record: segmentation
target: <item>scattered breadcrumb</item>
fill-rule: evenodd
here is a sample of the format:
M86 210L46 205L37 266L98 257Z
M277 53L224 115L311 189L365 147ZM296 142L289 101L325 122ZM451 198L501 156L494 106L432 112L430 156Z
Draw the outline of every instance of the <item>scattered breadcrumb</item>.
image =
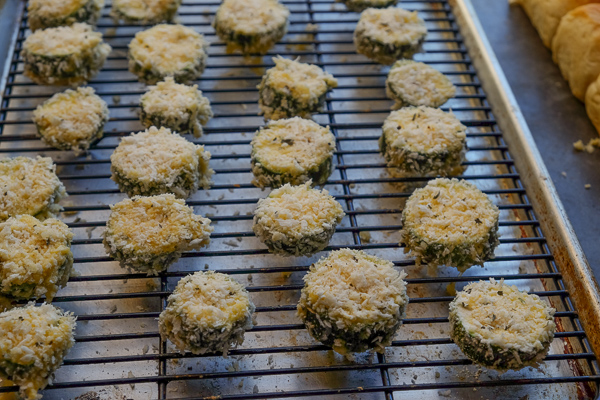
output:
M74 210L76 211L63 211L63 215L68 216L76 215L76 214L80 212L78 211ZM64 207L73 207L75 204L71 201L66 201L62 203Z
M158 285L157 284L154 280L150 280L146 282L146 286L149 291L153 291L157 289Z
M586 190L589 190L591 188L591 184L585 184L585 186L584 186Z
M129 370L127 378L128 377L129 378L135 378L135 375L130 371ZM135 390L135 384L131 383L133 384L130 384L131 389L134 390Z
M582 141L583 140L579 140L573 143L573 145L574 149L578 151L583 151L585 147Z
M563 177L567 177L567 173L564 171L562 171L561 174Z
M579 140L573 143L573 146L575 150L580 151L584 151L584 150L588 153L593 153L595 150L595 148L600 148L600 138L594 138L589 141L587 145L582 142L584 141L580 140Z
M224 245L225 244L232 247L239 247L239 244L234 240L227 240L229 241L224 241Z
M363 231L359 233L360 240L366 243L369 243L371 240L371 236L370 232L366 231Z
M98 227L94 226L91 226L93 227L87 227L85 230L87 234L89 240L92 236L92 232Z

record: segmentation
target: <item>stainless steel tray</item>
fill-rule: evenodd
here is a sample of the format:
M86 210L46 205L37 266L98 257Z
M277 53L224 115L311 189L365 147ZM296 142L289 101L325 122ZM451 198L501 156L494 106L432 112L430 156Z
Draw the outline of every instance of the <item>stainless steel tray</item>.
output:
M437 276L430 276L398 247L401 209L408 193L402 191L402 180L390 176L376 147L381 127L391 105L383 90L387 70L355 54L351 37L358 15L329 0L283 0L292 11L290 32L272 52L323 66L337 77L341 85L328 96L326 111L314 117L317 122L330 125L338 139L335 170L326 187L338 198L348 213L329 248L353 247L390 259L408 273L410 302L407 319L384 355L361 355L349 362L310 338L294 313L305 271L317 258L281 258L268 254L251 232L251 214L257 200L267 194L250 184L249 145L253 132L264 122L257 114L257 85L265 68L272 65L270 58L248 59L227 53L209 25L219 2L185 0L180 12L181 22L205 34L211 44L208 67L198 84L211 101L216 114L200 141L213 153L214 186L189 198L189 204L215 222L212 244L201 252L189 253L159 278L126 272L106 256L100 240L110 205L124 198L110 179L109 156L121 137L139 129L137 101L144 88L126 69L126 45L140 27L113 25L106 8L99 27L114 50L104 69L91 84L109 104L111 116L106 135L85 158L44 147L30 121L32 109L61 88L38 87L23 77L18 51L26 35L26 15L20 15L19 29L15 32L14 53L8 61L0 113L0 153L4 156L44 154L53 157L69 193L62 218L74 229L75 275L54 303L78 314L77 342L53 384L44 393L44 399L68 399L92 390L116 386L130 398L216 398L239 399L290 398L422 399L539 398L595 398L600 377L591 344L597 343L597 291L575 238L566 223L545 170L483 38L467 0L453 1L453 9L446 0L401 1L400 6L421 12L430 30L423 53L415 56L449 75L459 88L459 95L443 107L452 109L469 128L466 178L488 193L500 207L502 240L495 259L480 267L473 267L460 277L453 268L442 268ZM455 281L459 289L467 282L492 277L541 295L555 306L560 329L545 363L538 369L500 374L473 366L448 338L447 285ZM247 333L245 343L228 357L180 355L158 337L156 318L178 279L190 271L212 269L231 274L247 286L257 307L257 326ZM14 391L15 387L5 387L0 393Z

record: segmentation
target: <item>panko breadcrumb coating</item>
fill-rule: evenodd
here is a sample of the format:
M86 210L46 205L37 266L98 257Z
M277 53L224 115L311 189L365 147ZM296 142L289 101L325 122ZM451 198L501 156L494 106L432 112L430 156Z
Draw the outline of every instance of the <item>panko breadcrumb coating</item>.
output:
M22 399L31 400L38 400L42 398L38 391L44 389L50 382L53 374L61 365L65 356L74 343L73 333L76 325L76 318L70 313L48 304L44 304L38 307L31 303L29 305L0 313L0 370L0 378L10 380L19 386L19 395Z

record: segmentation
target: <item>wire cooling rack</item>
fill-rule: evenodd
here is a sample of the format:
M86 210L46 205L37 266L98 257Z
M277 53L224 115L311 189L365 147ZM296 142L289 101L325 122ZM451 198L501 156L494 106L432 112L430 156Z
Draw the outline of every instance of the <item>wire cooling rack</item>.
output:
M121 137L142 128L138 120L138 98L145 89L127 70L126 46L140 27L113 24L106 6L98 27L114 49L101 73L89 84L108 102L111 115L104 138L84 157L48 148L36 137L31 118L32 109L62 88L36 86L24 76L19 50L28 33L26 11L22 12L8 69L0 111L0 155L7 156L42 154L53 158L70 195L63 203L64 211L60 216L74 231L75 274L53 303L78 315L76 343L51 386L44 391L44 399L70 399L87 392L102 389L134 399L263 399L270 398L393 399L535 399L564 399L595 398L600 377L597 364L534 213L469 58L448 3L443 0L401 1L400 7L418 11L430 30L422 53L414 56L447 74L458 88L458 95L442 108L451 109L468 127L467 168L463 176L491 196L501 210L501 242L495 259L460 276L453 268L442 268L432 277L398 247L401 209L408 195L401 180L390 174L376 148L381 126L392 104L383 91L387 70L356 54L351 37L358 15L329 0L283 0L292 13L289 32L266 57L246 59L236 54L227 54L210 25L219 2L186 0L180 9L180 22L205 34L210 43L208 67L197 83L212 103L215 114L199 141L212 153L211 165L217 171L211 189L199 191L187 201L197 212L211 218L215 227L210 246L199 252L185 253L181 260L157 278L129 272L107 257L100 240L111 205L125 197L111 180L109 156ZM329 94L324 111L314 117L318 123L329 125L337 138L335 170L325 187L341 202L347 214L326 251L350 246L389 259L408 273L409 306L406 320L384 355L360 354L351 362L311 339L294 312L306 270L322 254L311 258L282 258L269 254L251 232L252 212L258 199L268 194L250 185L250 139L263 121L258 114L256 85L276 54L320 65L339 79L339 87ZM472 365L448 337L448 284L455 283L458 290L471 280L497 278L541 296L556 308L559 332L542 367L501 374ZM157 318L177 281L190 272L208 269L227 273L246 285L257 308L257 325L247 333L245 343L228 356L180 354L158 336ZM0 396L17 388L0 387Z

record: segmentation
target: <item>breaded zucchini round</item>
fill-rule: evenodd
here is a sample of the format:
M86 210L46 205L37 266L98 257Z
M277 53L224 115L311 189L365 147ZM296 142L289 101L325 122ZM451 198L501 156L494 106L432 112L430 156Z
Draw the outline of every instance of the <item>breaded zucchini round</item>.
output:
M411 58L418 51L427 33L427 29L423 20L418 17L417 12L411 12L398 8L375 9L371 8L362 12L354 33L354 42L357 52L381 64L390 65L401 58Z
M452 83L445 75L433 68L423 63L410 60L399 60L393 64L388 74L386 82L386 93L389 98L396 101L396 107L411 106L418 106L439 107L445 103L456 94L456 88Z
M38 392L43 389L50 383L53 373L60 367L64 358L74 343L73 332L76 325L76 319L73 315L49 304L44 304L38 307L31 303L25 307L15 308L0 314L0 371L0 378L12 381L19 386L19 398L30 400L42 399Z
M0 294L12 299L38 299L45 295L47 302L51 302L58 290L66 285L71 273L73 264L73 256L70 248L73 235L69 228L62 222L51 217L42 222L29 215L21 215L16 217L12 217L0 224Z
M121 266L142 272L146 272L150 275L159 273L178 260L184 251L193 250L209 245L210 240L210 234L214 229L210 224L210 219L194 214L192 208L188 207L183 199L177 199L173 194L163 194L149 197L136 196L131 199L125 199L111 207L111 212L104 235L104 245L109 255L120 262Z
M4 221L10 217L25 214L31 215L41 220L51 217L55 217L63 208L57 203L67 195L65 188L55 173L56 168L50 157L39 157L35 158L21 157L0 159L0 221Z
M337 81L334 77L317 66L279 57L272 58L276 65L267 71L258 87L259 91L259 105L265 118L273 120L298 116L309 119L311 114L318 112L322 109L327 92L337 87Z
M392 338L402 321L409 299L406 293L406 286L403 278L407 275L403 272L398 272L390 261L369 255L362 251L342 249L334 251L311 266L309 271L304 278L304 287L301 292L301 297L297 307L299 315L311 336L341 354L364 352L371 349L380 353L384 352L386 346L390 345Z
M102 41L102 33L94 31L90 25L83 23L76 23L70 26L64 26L39 30L30 35L24 42L21 54L24 64L24 75L36 83L42 85L78 85L83 84L94 77L102 67L112 47Z
M498 228L499 210L486 195L470 183L463 180L439 178L429 182L426 187L416 190L407 201L402 213L402 242L405 246L405 252L413 252L416 256L417 264L425 263L433 267L443 265L452 266L463 272L472 265L481 264L493 257L495 248L498 244Z
M31 31L53 27L64 26L68 26L78 22L86 23L91 25L95 25L100 16L104 4L104 0L30 0L28 6L28 21Z
M181 0L113 0L110 15L117 20L122 20L129 24L153 25L165 22L171 22L175 16L179 7L181 4Z
M166 193L172 193L181 198L187 198L201 186L208 189L213 171L209 166L210 154L203 146L194 144L165 128L151 127L147 130L123 138L111 156L111 179L119 185L120 190L126 193L131 197L135 195L149 196Z
M64 92L58 93L53 96L35 109L33 113L33 120L39 134L45 143L56 148L66 150L72 149L77 153L85 152L96 141L103 137L105 123L108 121L109 112L107 105L100 97L96 95L94 89L90 87L80 87L75 90L68 89Z
M451 112L447 113L439 109L423 107L408 107L392 112L386 119L383 125L383 133L379 140L380 150L387 162L388 166L397 168L399 173L405 176L443 176L455 174L461 170L461 163L465 160L466 146L466 128Z
M519 370L525 367L538 365L545 357L553 339L556 328L553 317L556 310L548 305L537 296L519 291L516 286L510 286L492 279L488 282L483 281L471 283L458 293L450 305L450 336L467 357L479 365L498 370Z
M159 127L164 127L183 134L192 132L195 137L200 137L203 133L203 127L213 115L209 100L203 96L201 91L197 89L197 85L189 86L176 83L172 77L167 77L164 81L160 82L155 86L151 86L145 94L140 99L141 112L140 116L142 124L146 127L154 126Z
M256 309L246 290L243 286L227 275L210 271L201 271L187 276L181 279L173 292L167 299L168 305L159 317L159 331L163 339L168 338L177 348L181 352L189 351L196 355L219 352L226 356L229 349L243 343L245 331L253 326L252 315Z
M260 129L256 134L251 143L252 148L251 157L252 171L255 177L252 183L259 187L279 187L287 183L294 185L300 185L312 179L313 185L323 185L331 174L333 166L332 160L335 148L335 137L327 127L323 127L310 120L295 117L285 120L269 121L266 127Z
M290 13L288 9L276 0L224 0L216 13L213 25L218 36L225 41L231 50L239 50L245 54L255 53L264 54L286 34L288 18Z
M398 0L342 0L348 9L348 10L356 12L361 12L369 8L386 8L397 4Z
M341 221L345 214L340 204L325 190L312 189L309 182L299 186L291 186L287 184L280 188L272 191L267 198L259 200L254 215L253 231L256 235L268 248L271 253L286 256L308 256L324 249L328 244L337 226Z
M172 25L166 24L161 24L137 33L129 45L129 71L138 76L140 81L149 84L154 84L171 76L176 82L186 83L199 77L204 71L206 64L208 44L202 35L187 27L177 24Z

